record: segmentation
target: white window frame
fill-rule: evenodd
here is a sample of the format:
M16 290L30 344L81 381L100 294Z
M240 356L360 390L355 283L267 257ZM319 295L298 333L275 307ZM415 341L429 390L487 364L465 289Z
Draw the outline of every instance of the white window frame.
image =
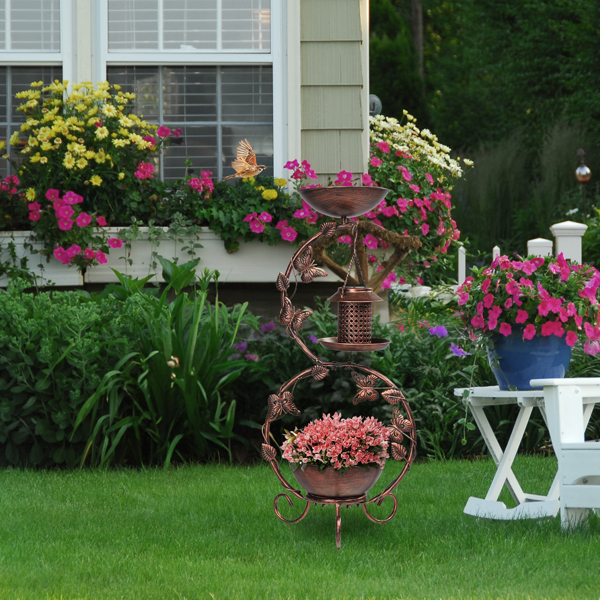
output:
M49 66L62 66L63 79L71 81L75 71L74 32L74 4L76 0L60 0L60 52L20 51L6 51L0 50L0 66L32 66L36 67ZM7 40L10 32L10 24L8 18L6 24Z
M107 77L107 66L238 66L242 65L255 66L272 66L273 72L273 152L274 176L283 176L287 138L285 117L286 81L284 65L285 55L285 38L284 34L286 30L285 9L286 0L271 0L271 51L249 51L244 53L236 51L218 52L197 51L193 52L183 52L176 50L139 52L134 51L120 52L108 52L108 0L98 0L95 4L95 23L93 44L95 49L92 71L94 82L105 81Z

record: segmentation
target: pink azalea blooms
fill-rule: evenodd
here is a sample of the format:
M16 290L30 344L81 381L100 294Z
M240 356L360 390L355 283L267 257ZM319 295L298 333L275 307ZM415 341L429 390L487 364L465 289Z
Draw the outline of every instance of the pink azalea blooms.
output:
M370 161L371 166L376 167L378 167L382 165L382 160L375 156L373 156Z
M425 176L430 185L433 185L434 183L433 177L428 173L426 173Z
M523 335L524 340L525 339L532 339L534 338L536 334L536 330L534 325L533 324L528 324L524 330Z
M121 239L115 238L109 238L107 244L111 247L115 249L120 248L123 246L123 242Z
M283 240L287 241L292 242L296 239L297 235L297 232L290 226L286 226L288 227L283 227L281 230L281 236Z
M390 152L390 150L388 142L383 141L377 143L376 146L379 149L384 153L386 153L386 154Z
M58 220L58 226L60 230L65 231L66 231L71 229L73 225L73 221L71 219L67 218L63 218Z
M55 189L48 189L46 193L45 192L45 196L49 201L53 201L56 200L60 197L60 193L59 190Z
M91 216L88 214L84 212L83 212L76 218L76 222L79 227L84 227L90 224L92 220Z
M568 331L566 337L566 342L568 346L573 347L577 341L578 339L576 332L572 331Z
M366 246L371 249L376 249L378 245L377 240L373 235L369 234L368 235L364 237L363 241Z
M512 332L512 328L510 324L506 323L502 323L500 326L499 331L501 335L507 336L511 334Z
M101 251L97 251L97 253L96 257L98 261L99 264L105 264L109 261L108 260L105 254Z
M171 132L171 130L165 126L162 125L158 128L156 133L158 137L164 138L169 136Z
M96 221L99 226L103 227L107 226L107 222L104 216L98 216Z

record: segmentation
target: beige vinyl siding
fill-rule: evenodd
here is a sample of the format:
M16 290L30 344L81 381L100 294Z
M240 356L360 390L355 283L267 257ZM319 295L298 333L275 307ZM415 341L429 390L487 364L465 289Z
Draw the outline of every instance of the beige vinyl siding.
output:
M301 50L302 156L310 162L323 181L343 169L358 173L366 171L367 149L363 148L364 140L364 129L369 126L365 118L365 107L362 99L364 85L368 85L368 74L364 72L361 21L361 3L368 0L301 0Z

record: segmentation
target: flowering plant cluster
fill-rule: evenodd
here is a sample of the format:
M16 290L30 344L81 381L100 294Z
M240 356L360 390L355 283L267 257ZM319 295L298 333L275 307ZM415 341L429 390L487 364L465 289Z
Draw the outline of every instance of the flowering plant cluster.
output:
M507 336L516 331L520 332L524 339L531 339L537 335L564 337L571 348L579 340L584 341L584 351L589 354L600 353L600 335L598 293L600 282L600 272L592 266L569 264L560 253L557 258L531 257L526 259L512 260L505 256L497 257L489 267L477 270L457 290L461 317L473 341L482 335L497 334Z
M422 244L421 255L426 261L438 259L438 254L445 254L453 241L459 240L460 232L451 214L451 183L453 178L462 177L463 170L458 161L451 158L449 148L439 143L436 136L426 129L419 130L416 125L416 119L405 111L406 122L402 124L393 118L387 118L380 115L370 118L370 150L369 173L375 184L390 189L390 193L377 209L364 216L381 223L386 229L420 237ZM466 158L463 162L468 168L474 164Z
M290 462L302 465L317 465L322 470L331 465L336 470L344 471L352 466L371 465L384 466L385 460L389 456L387 452L389 435L389 430L373 417L362 418L358 417L342 419L340 413L335 413L332 418L329 414L311 422L300 431L286 432L286 439L282 446L284 458Z

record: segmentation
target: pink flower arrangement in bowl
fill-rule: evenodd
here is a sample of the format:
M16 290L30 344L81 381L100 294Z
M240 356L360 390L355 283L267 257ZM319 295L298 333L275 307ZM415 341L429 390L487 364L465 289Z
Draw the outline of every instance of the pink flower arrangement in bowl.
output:
M323 415L322 419L313 420L300 431L286 432L286 439L282 446L283 456L291 464L298 464L303 470L307 464L317 466L321 471L328 467L332 467L341 474L351 467L359 466L383 468L385 461L389 456L387 451L389 435L388 429L374 417L356 417L344 419L336 412L333 416Z
M457 290L460 314L471 339L475 340L483 336L488 338L495 334L506 337L519 330L524 340L553 336L565 339L567 346L572 347L579 341L583 341L585 353L596 354L600 352L600 336L598 290L600 283L600 272L592 266L568 263L561 252L556 258L544 257L530 257L526 259L511 260L506 256L497 257L488 268L474 269L474 275L468 278Z

